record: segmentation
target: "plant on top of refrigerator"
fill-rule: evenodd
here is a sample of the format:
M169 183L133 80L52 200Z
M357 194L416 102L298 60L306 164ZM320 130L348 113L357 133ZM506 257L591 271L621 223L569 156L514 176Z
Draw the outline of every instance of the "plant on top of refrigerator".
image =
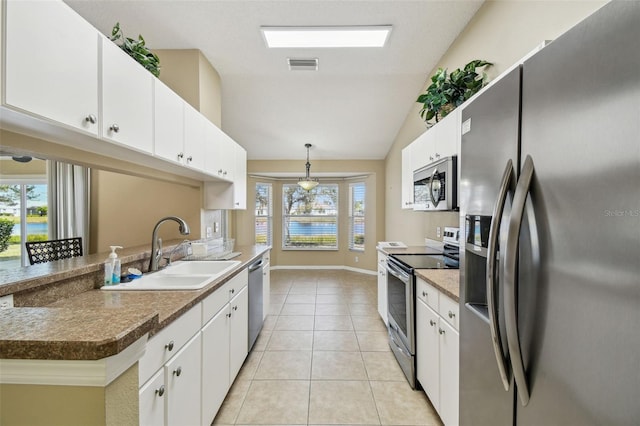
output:
M485 71L480 74L476 71L478 68L489 67L492 63L482 60L474 60L465 65L463 69L458 68L450 73L448 73L446 68L439 68L431 78L431 85L427 87L426 91L418 97L417 102L424 104L419 113L422 119L429 125L433 125L467 100L488 83Z

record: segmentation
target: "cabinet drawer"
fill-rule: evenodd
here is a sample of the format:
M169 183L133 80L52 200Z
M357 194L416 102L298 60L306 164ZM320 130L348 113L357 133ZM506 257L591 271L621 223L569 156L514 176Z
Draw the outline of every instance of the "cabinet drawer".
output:
M448 322L454 329L459 330L459 305L452 299L441 294L439 302L439 313L444 320Z
M199 303L164 329L154 336L148 341L145 353L139 362L139 383L144 383L167 361L179 351L186 342L200 330L202 317L202 305Z
M204 325L227 303L236 295L238 294L240 290L248 285L248 272L246 268L215 291L203 301L202 315L202 325Z
M437 289L420 278L417 278L416 283L416 291L418 299L422 300L429 306L437 312L439 311L439 292Z
M270 263L270 250L263 254L262 260L263 258L263 263Z

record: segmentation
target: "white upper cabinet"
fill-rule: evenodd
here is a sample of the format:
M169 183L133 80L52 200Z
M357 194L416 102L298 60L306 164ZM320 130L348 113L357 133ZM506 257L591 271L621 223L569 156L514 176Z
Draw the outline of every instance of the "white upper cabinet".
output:
M185 125L184 132L184 153L183 164L196 169L205 171L205 149L206 143L205 130L208 120L190 105L185 102L184 107L184 121Z
M401 181L401 209L413 209L414 199L413 169L412 164L412 156L414 155L413 150L416 146L414 142L402 150L401 154L402 158Z
M38 2L35 8L33 2L8 0L6 4L5 80L3 102L7 105L93 135L98 135L98 34L94 28L62 2Z
M235 160L234 181L233 185L234 189L234 209L246 209L247 201L247 154L245 149L241 146L234 143L235 149Z
M154 84L154 154L159 157L181 164L183 164L184 154L184 101L160 80L155 79Z
M409 146L413 147L411 165L412 172L428 165L443 158L458 154L459 149L460 129L460 110L456 109L421 135Z
M233 149L235 142L228 137L224 132L212 123L209 123L205 128L205 170L210 174L224 180L231 181L233 178L233 168L235 168L235 155Z
M153 75L130 57L111 41L103 37L102 42L102 137L107 140L119 143L143 152L153 153Z

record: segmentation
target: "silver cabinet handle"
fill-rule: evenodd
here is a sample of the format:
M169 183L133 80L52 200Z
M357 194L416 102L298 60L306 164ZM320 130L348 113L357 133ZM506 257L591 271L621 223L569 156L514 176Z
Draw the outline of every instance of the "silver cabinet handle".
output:
M159 397L161 397L163 396L165 392L165 388L164 385L161 385L160 388L156 389L155 392Z
M448 316L449 318L453 318L455 317L455 313L451 312L453 311L448 311Z
M499 232L506 199L509 189L513 186L514 172L512 161L508 160L505 167L500 186L498 197L494 206L489 234L488 250L486 264L486 289L489 321L492 343L499 372L504 389L508 391L510 386L510 382L507 371L506 360L502 350L502 340L498 323L498 304L496 300L497 294L495 287L496 283L495 276L495 269Z
M180 161L184 156L184 153L183 152L179 152L177 156Z
M433 156L429 156L429 158L432 162L434 159L434 157Z
M190 156L188 158L187 156L187 161L188 163L192 162L193 158L194 157Z
M436 159L439 159L440 158L440 154L436 153L435 156Z
M170 341L169 343L165 345L165 349L169 350L167 351L172 351L174 347L174 341Z
M234 290L233 288L229 290L232 295L235 291L235 288Z
M433 320L430 320L430 324L431 326L435 326L436 324L437 323Z
M234 306L233 309L235 311L239 310L238 309L238 306Z
M97 119L95 115L94 114L90 114L85 117L85 121L91 123L91 124L95 124L97 121Z
M438 331L440 335L441 335L445 334L445 330L444 330L441 328L440 327Z
M529 391L522 358L520 341L517 324L517 299L516 295L518 248L522 222L525 206L534 172L533 161L528 154L524 162L513 200L507 236L504 271L504 287L505 321L508 345L513 372L521 403L525 407L529 401Z
M227 175L227 171L224 171L223 174L223 176L226 176Z
M114 123L109 128L109 130L115 133L118 133L120 129L118 124Z
M428 293L424 291L422 291L422 296L424 297L428 297Z
M223 171L222 169L219 169L218 172L219 175L221 175Z
M238 202L237 202L234 204L238 206L241 204Z
M231 318L232 314L230 313L229 313L225 315L229 318Z
M173 374L179 377L182 373L182 369L180 365L176 370L173 371Z

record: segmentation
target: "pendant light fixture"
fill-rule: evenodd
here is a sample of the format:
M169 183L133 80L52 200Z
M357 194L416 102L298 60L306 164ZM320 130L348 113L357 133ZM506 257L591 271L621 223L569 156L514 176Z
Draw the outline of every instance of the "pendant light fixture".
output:
M319 183L317 178L310 178L310 169L309 154L309 150L312 145L308 143L305 146L307 150L306 174L305 178L300 178L298 181L298 185L304 189L308 191L316 187Z

